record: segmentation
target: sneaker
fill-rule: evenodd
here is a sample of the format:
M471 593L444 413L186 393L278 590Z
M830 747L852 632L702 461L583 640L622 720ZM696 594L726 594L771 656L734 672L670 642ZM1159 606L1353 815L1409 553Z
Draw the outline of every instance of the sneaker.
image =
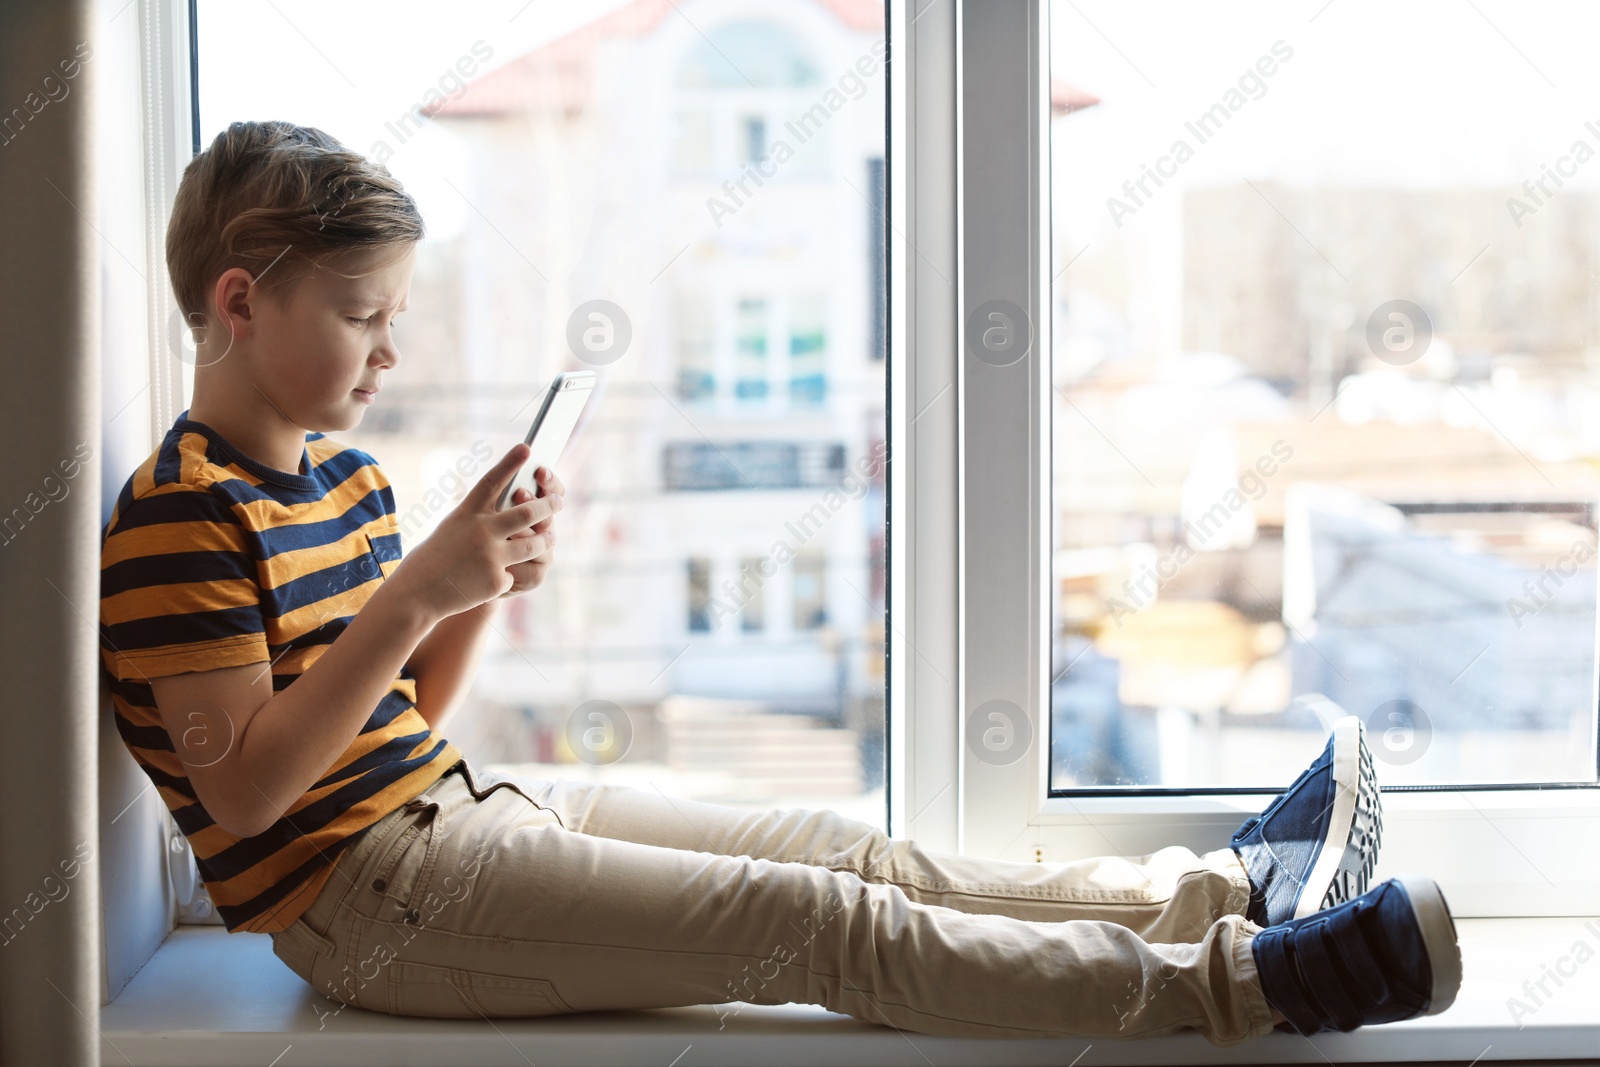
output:
M1359 717L1345 716L1336 721L1322 755L1259 815L1242 824L1229 842L1248 872L1251 890L1246 919L1266 928L1350 901L1365 891L1374 868L1381 839L1381 802L1371 755L1366 745L1364 727Z
M1262 991L1269 1003L1286 1018L1288 1027L1303 1035L1330 1030L1347 1031L1363 1025L1441 1013L1453 1003L1461 984L1462 964L1454 923L1438 885L1430 878L1414 875L1392 878L1360 896L1336 907L1262 930L1251 941Z

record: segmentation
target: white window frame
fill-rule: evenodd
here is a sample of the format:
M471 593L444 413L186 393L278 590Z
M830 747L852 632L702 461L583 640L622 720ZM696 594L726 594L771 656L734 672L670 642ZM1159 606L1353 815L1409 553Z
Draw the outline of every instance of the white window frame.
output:
M138 221L101 218L97 231L118 236L107 256L123 257L145 277L141 315L121 302L109 306L107 313L118 330L136 323L147 357L140 366L107 367L107 378L116 395L109 397L103 444L109 453L136 462L153 449L186 403L192 368L180 358L171 331L179 321L166 270L163 235L180 176L193 154L189 4L183 0L134 0L128 5L102 4L97 7L96 59L124 83L136 77L144 90L133 105L116 104L137 113L137 146L118 156L118 164L132 167L144 208ZM201 884L192 851L148 778L127 753L111 722L110 699L102 684L101 764L102 928L104 943L101 1003L111 1003L179 922L219 923ZM142 231L136 240L127 231L135 224ZM109 110L112 105L102 97L96 104Z
M984 249L972 236L984 220L963 201L963 114L997 101L963 71L984 54L1026 54L1033 124L979 123L1035 139L1027 149L1033 191L1018 204L1047 221L1048 114L1047 0L986 3L978 19L964 0L895 0L889 5L888 306L890 440L887 799L889 831L931 848L1028 861L1110 853L1137 856L1174 842L1198 849L1221 847L1241 818L1265 805L1267 795L1047 798L1049 619L1046 595L1049 473L1031 459L1008 466L983 415L997 404L960 351L960 309L980 290L973 267ZM1438 877L1459 916L1590 915L1600 912L1600 852L1582 844L1600 839L1600 788L1387 793L1383 873L1405 868ZM152 49L145 78L163 89L146 114L145 162L150 234L162 233L177 178L190 157L188 5L184 0L136 0L142 32ZM112 997L173 924L168 887L152 887L141 905L105 909L105 937L121 948L106 991ZM998 696L1022 707L1035 740L1028 757L1003 768L977 761L961 739L967 710ZM166 343L163 324L173 305L158 253L150 254L150 339L153 427L165 428L184 399L185 368ZM1035 350L1049 352L1047 222L1034 227L1018 259L1036 273L1023 303L1035 320ZM1030 412L1028 448L1040 457L1049 432L1047 365L1023 360L1032 373L1002 413ZM118 832L157 841L163 865L188 858L165 849L170 816L146 799L115 824ZM983 587L971 563L1000 543L1027 546L1009 586ZM994 495L1014 501L1010 509L975 510ZM988 485L990 498L964 492Z
M932 847L1013 860L1059 860L1101 854L1142 855L1173 843L1201 851L1223 847L1241 819L1263 808L1273 794L1049 797L1050 533L1050 364L1050 307L1049 0L897 0L890 4L889 122L890 431L889 766L889 831ZM1468 789L1384 792L1385 839L1376 877L1413 869L1434 876L1459 917L1589 915L1600 912L1600 851L1584 845L1600 839L1600 787ZM966 351L962 324L980 303L1002 297L1021 307L1032 321L1033 346L1020 363L994 367ZM1030 734L1024 756L1005 766L978 759L964 739L967 721L992 699L1012 702Z

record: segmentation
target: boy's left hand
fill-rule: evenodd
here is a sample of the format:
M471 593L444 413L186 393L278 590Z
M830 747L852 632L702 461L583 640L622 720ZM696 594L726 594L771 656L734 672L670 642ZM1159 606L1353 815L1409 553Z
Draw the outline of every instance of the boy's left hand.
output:
M531 537L543 533L548 533L551 546L544 554L521 563L511 565L507 569L514 579L512 587L495 599L505 599L537 588L543 581L553 561L555 533L551 528L555 517L554 512L551 516L511 536L515 538ZM538 495L565 497L565 485L548 467L540 467L535 475L540 491ZM508 506L515 506L534 499L534 494L520 486L513 494Z

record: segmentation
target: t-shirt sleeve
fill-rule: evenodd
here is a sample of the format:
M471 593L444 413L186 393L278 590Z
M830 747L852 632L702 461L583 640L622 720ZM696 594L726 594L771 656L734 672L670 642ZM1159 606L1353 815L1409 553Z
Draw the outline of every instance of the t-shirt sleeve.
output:
M225 500L204 488L171 486L134 500L114 517L102 544L100 621L105 664L118 680L146 680L161 676L269 661L257 564L248 533Z

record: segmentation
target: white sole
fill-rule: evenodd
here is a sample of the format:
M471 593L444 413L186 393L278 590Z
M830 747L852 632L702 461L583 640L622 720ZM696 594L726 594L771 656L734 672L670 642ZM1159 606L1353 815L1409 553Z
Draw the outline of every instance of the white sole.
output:
M1334 801L1325 838L1312 869L1301 886L1292 918L1301 918L1321 910L1326 896L1343 862L1355 817L1360 783L1361 719L1347 715L1335 723L1332 732L1333 744L1332 773L1335 785Z
M1432 980L1430 1002L1423 1014L1432 1015L1441 1013L1453 1004L1462 982L1462 962L1454 925L1441 891L1434 879L1414 874L1404 874L1395 877L1405 890L1422 937L1429 961Z

